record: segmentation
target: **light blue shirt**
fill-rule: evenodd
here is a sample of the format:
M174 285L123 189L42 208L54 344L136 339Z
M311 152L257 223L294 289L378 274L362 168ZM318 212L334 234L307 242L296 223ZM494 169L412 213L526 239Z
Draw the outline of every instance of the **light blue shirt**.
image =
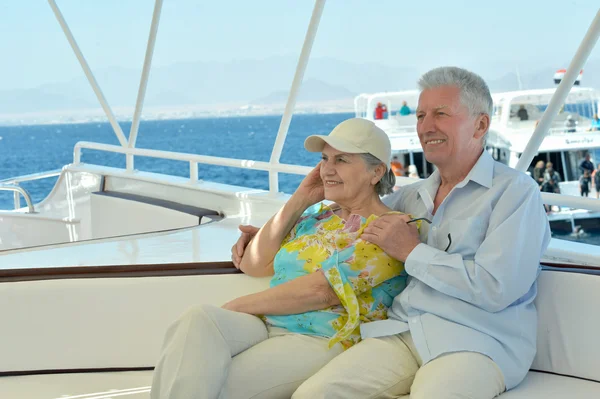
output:
M390 320L388 326L374 322L372 331L365 330L369 336L387 335L409 329L416 347L424 364L445 353L460 351L472 351L487 355L499 366L504 376L506 388L511 389L523 380L533 361L536 350L537 314L534 302L537 291L536 281L540 268L540 259L550 240L550 229L537 184L527 175L494 161L488 152L484 151L466 178L451 191L433 216L434 199L440 183L440 176L437 170L427 179L404 187L386 199L388 206L416 217L426 217L432 221L431 227L422 222L421 243L410 254L405 263L405 268L410 277L407 287L395 300L388 314Z

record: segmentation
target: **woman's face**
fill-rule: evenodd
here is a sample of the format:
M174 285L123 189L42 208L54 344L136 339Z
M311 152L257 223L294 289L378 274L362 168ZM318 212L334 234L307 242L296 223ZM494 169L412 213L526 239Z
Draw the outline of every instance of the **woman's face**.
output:
M320 174L324 187L325 199L336 202L343 206L353 204L368 195L373 195L375 184L381 179L377 174L377 169L370 170L361 155L341 152L326 144L322 152L322 160Z

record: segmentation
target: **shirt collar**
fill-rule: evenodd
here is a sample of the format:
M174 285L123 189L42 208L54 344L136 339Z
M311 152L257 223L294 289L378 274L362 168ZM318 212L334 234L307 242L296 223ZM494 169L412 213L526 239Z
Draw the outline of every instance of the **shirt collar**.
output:
M464 187L469 181L473 181L489 189L492 185L494 169L494 164L495 162L491 155L484 149L481 155L476 163L464 180L456 186Z
M481 185L489 189L492 185L495 161L489 153L484 150L476 163L468 174L465 179L456 185L457 189L467 185L470 180ZM436 193L441 181L439 170L436 169L425 181L419 192L423 198L423 190L428 193L430 198L435 198Z

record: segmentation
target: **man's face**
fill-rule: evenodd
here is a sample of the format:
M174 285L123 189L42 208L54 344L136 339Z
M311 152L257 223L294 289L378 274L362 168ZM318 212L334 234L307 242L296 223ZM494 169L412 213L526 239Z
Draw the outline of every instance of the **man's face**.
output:
M478 127L481 117L473 117L465 106L460 103L460 90L454 86L443 86L436 88L423 90L420 95L416 114L417 118L417 131L426 159L440 168L450 165L463 159L471 159L474 152L481 153L481 139L485 133L487 126L482 130L481 126Z

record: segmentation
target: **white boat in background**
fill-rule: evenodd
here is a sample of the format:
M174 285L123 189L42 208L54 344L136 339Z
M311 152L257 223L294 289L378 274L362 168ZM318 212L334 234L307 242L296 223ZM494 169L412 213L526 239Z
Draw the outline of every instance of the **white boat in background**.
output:
M579 177L578 168L579 164L584 157L584 153L600 149L600 131L591 131L591 124L593 115L597 114L600 98L600 92L591 88L574 87L570 90L564 105L557 116L553 118L547 134L541 144L532 162L532 167L538 160L551 161L564 180L568 181ZM515 91L493 94L494 107L488 147L497 151L506 150L502 153L494 151L493 155L499 161L515 167L551 99L556 92L556 88ZM522 119L518 115L520 108L525 110L526 119ZM573 120L574 126L570 127L566 126L567 120Z
M554 169L560 174L562 181L559 186L562 194L580 196L578 179L581 175L579 165L588 152L593 158L600 148L600 130L592 130L592 117L598 114L600 103L600 91L590 88L576 86L572 87L563 105L558 113L551 121L546 134L528 168L531 174L537 161L552 162ZM512 167L516 167L549 103L556 92L556 88L525 90L493 94L494 109L487 147L495 159ZM600 214L561 206L549 215L553 231L569 232L580 235L585 231L592 231L600 233ZM591 191L590 196L595 198L595 191ZM593 159L595 166L600 159Z
M594 89L575 86L570 91L562 108L556 117L552 119L550 127L528 169L529 174L538 161L551 162L563 180L560 184L561 193L573 196L579 196L579 166L586 153L600 155L600 132L591 129L593 115L597 115L600 104L600 91ZM487 139L486 148L495 159L514 168L517 164L552 97L556 91L556 87L546 89L513 91L493 94L494 106L491 125ZM416 130L414 108L418 101L418 91L402 91L362 94L355 98L355 115L372 121L387 133L392 143L392 151L403 165L415 165L421 178L427 177L435 168L424 159ZM563 207L555 209L549 216L554 230L580 233L584 231L600 231L600 214ZM375 109L378 104L385 104L388 111L382 119L375 119ZM411 115L400 115L398 111L404 101L413 106ZM520 109L528 116L522 121L518 114ZM572 120L573 127L566 127L567 119ZM600 159L593 159L596 165ZM595 190L590 195L595 198Z
M236 297L267 288L269 279L252 278L240 273L230 262L230 247L238 237L238 223L261 225L290 197L278 191L278 173L306 174L311 168L279 162L295 103L326 1L316 0L282 120L269 163L136 148L136 138L163 0L156 0L136 107L129 136L125 137L54 0L48 0L118 138L120 145L80 142L75 146L73 162L60 170L6 179L0 189L23 193L29 206L21 209L17 193L14 211L1 211L0 287L2 332L0 343L0 398L37 399L57 398L68 399L148 398L152 372L166 328L180 314L193 304L207 303L219 306ZM500 396L504 399L537 398L600 398L600 317L596 310L600 305L600 249L596 246L553 239L543 258L536 302L539 314L538 351L531 371L519 387ZM269 191L198 180L198 168L205 164L268 171ZM577 76L567 71L515 167L525 171ZM134 166L137 157L164 158L188 163L190 172L187 178L137 171ZM58 181L47 199L33 205L18 183L58 175ZM117 152L127 159L124 169L81 163L81 150ZM600 34L600 14L599 10L569 69L580 70ZM542 194L547 204L589 209L600 213L600 201L553 194ZM409 184L411 179L399 177L399 185ZM408 123L398 117L398 127Z
M403 165L416 165L419 176L424 178L434 171L433 165L427 162L422 152L422 148L416 130L416 119L414 114L419 95L419 90L408 90L395 92L366 93L356 96L354 101L355 111L355 116L373 121L379 127L386 132L390 139L392 147L392 153L397 156ZM381 119L375 117L378 104L386 105L387 111ZM405 101L412 114L401 115L399 111Z

